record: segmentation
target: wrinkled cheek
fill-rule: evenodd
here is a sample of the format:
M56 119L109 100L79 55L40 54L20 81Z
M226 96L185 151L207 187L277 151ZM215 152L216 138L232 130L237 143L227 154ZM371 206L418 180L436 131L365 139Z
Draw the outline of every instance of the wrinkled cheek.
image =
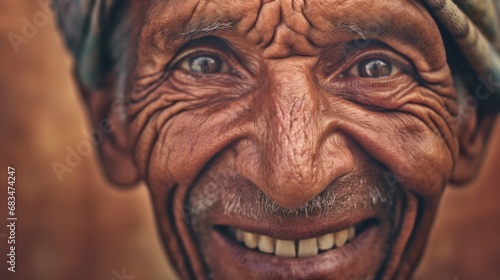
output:
M441 137L429 131L417 140L410 137L403 137L396 143L387 142L392 148L388 148L387 154L388 156L385 163L389 170L383 175L389 184L396 184L420 196L432 198L440 195L446 183L449 179L451 175L454 163L454 157L449 147Z
M200 144L195 142L191 139L174 138L172 137L156 143L155 147L153 148L150 160L149 173L147 177L149 182L164 186L171 186L175 184L184 185L189 185L195 178L198 171L202 168L201 155L195 151L197 145L201 150Z
M188 186L193 182L207 160L209 151L214 150L211 146L212 141L204 140L199 134L187 132L188 128L177 128L174 126L165 126L159 133L158 138L153 145L149 159L149 166L147 170L147 180L154 185L160 185L166 187L172 186L175 184ZM211 139L207 134L205 139Z
M451 176L457 154L456 141L451 137L444 138L433 130L425 123L412 116L404 115L387 115L383 113L364 114L364 122L359 122L361 118L353 119L342 128L350 134L352 139L359 144L368 155L376 160L386 167L384 175L387 184L400 187L423 197L433 197L438 196Z
M144 129L136 129L141 132L136 145L136 160L141 169L144 178L150 183L167 187L174 185L190 186L201 172L206 164L219 153L223 151L248 131L252 124L248 119L242 118L245 99L238 99L233 102L229 101L216 106L204 106L200 104L196 109L185 106L173 110L173 106L166 110L159 111L154 117L145 122Z
M207 164L218 154L222 152L238 138L245 127L244 123L232 121L233 119L223 112L206 116L190 112L160 121L161 114L156 117L156 121L150 121L149 126L144 129L142 137L138 142L138 149L143 149L136 156L137 161L143 161L143 173L149 187L159 225L172 259L181 272L192 270L198 275L203 275L203 267L199 261L199 253L194 245L196 242L188 226L185 205L190 189ZM185 274L184 279L191 279L192 275ZM186 263L185 255L189 256L190 264Z

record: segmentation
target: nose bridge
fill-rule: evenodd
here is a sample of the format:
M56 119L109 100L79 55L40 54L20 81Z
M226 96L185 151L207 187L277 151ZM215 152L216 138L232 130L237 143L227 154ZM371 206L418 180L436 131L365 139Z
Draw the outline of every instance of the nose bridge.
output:
M302 67L277 67L270 69L268 79L269 83L268 91L264 93L266 101L263 109L267 111L263 115L269 116L265 121L265 137L263 137L261 160L261 180L259 187L276 202L285 207L292 208L301 206L319 194L330 182L330 176L320 176L321 163L318 155L322 145L321 140L324 133L321 129L320 99L310 72Z
M319 124L319 108L313 87L308 75L299 69L291 69L286 71L280 71L274 74L270 82L270 87L268 93L269 102L267 107L269 118L266 122L267 130L267 134L265 146L267 161L270 162L270 177L277 177L281 174L272 169L283 169L286 165L287 174L290 180L303 181L313 180L307 174L309 170L314 164L314 160L316 152L315 146L318 144Z

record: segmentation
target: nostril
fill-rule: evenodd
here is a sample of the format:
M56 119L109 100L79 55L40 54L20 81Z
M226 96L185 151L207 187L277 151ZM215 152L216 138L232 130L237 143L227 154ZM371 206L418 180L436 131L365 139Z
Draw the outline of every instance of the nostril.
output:
M277 203L281 207L289 209L296 209L301 207L305 205L319 195L326 187L317 187L309 185L296 184L296 185L288 183L283 185L279 187L271 188L261 188L266 195L273 201Z
M328 137L320 134L318 129L310 128L305 131L312 131L304 136L304 130L300 133L289 133L273 131L259 137L239 141L234 147L236 156L236 167L238 174L256 186L272 200L282 207L292 209L301 207L324 191L332 182L352 171L353 163L352 156L343 137ZM270 139L271 135L275 135L274 139Z

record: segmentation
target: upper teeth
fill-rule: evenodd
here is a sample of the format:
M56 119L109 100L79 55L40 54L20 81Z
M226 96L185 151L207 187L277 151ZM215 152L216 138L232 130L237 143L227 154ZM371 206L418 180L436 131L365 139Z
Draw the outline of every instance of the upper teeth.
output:
M273 254L280 257L308 257L317 255L319 250L331 250L334 246L339 247L343 246L347 241L353 239L355 235L355 227L351 227L334 233L329 233L319 237L301 240L285 240L275 239L269 236L256 234L236 229L236 238L239 242L243 242L247 248L254 249L258 248L259 251L264 253Z

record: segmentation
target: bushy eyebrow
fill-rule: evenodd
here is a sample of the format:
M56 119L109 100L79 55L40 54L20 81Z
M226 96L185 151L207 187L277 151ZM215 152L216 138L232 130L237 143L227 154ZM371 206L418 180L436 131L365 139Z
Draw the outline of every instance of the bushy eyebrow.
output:
M333 32L353 34L352 35L359 37L365 40L372 38L380 38L387 37L398 40L407 42L414 45L419 43L419 39L413 30L411 30L405 26L394 24L379 22L375 21L359 23L351 23L347 21L341 21L334 30Z
M348 33L364 39L367 39L375 37L390 37L396 39L405 41L411 44L418 44L419 39L413 31L403 26L380 23L381 22L365 22L361 24L351 23L344 20L338 23L332 30L333 33ZM186 26L178 32L173 32L168 28L159 33L167 33L164 37L167 45L175 41L179 41L186 42L204 36L214 35L222 31L226 31L237 28L237 21L224 21L199 21Z
M236 27L236 21L232 21L216 20L212 21L202 20L187 25L182 29L174 33L168 28L162 31L161 33L170 33L165 38L165 44L169 44L175 41L181 41L185 42L204 36L212 35L217 33L221 31L225 31L233 29Z

